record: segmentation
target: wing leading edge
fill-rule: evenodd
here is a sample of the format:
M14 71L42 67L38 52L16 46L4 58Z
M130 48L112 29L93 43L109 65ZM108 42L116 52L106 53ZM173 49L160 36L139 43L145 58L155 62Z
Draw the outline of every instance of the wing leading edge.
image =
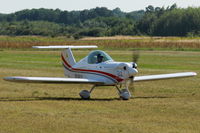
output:
M182 73L178 73L164 74L154 75L140 76L135 77L134 80L135 82L144 81L158 80L167 79L175 78L190 77L195 76L198 74L194 72L184 72Z
M64 78L48 77L5 77L4 80L8 81L17 82L21 82L36 83L53 83L57 84L56 83L60 84L73 83L88 84L92 84L101 85L105 83L94 80L90 79L76 78Z

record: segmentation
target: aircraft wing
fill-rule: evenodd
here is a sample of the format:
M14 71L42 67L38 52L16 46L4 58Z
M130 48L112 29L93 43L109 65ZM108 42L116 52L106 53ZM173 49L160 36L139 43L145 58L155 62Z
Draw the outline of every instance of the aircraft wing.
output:
M198 74L194 72L184 72L182 73L178 73L164 74L154 75L140 76L136 76L134 79L135 82L144 81L159 80L166 79L177 78L188 77L195 76Z
M77 78L66 78L50 77L5 77L4 80L8 81L17 82L21 82L36 83L48 83L63 84L72 83L87 84L91 84L102 85L105 83L101 82L100 82L96 80L91 79Z

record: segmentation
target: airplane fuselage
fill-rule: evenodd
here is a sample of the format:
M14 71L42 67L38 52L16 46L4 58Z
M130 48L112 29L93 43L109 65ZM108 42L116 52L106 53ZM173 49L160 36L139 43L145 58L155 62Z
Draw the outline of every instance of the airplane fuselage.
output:
M138 71L134 68L132 68L132 63L118 62L113 61L111 58L109 60L98 63L96 62L89 62L90 55L97 51L94 51L78 62L73 65L70 65L70 64L67 59L66 60L63 56L65 55L61 55L62 57L63 64L65 71L65 76L72 78L82 78L93 79L97 79L97 80L105 83L105 85L115 85L124 81L130 77L131 76L135 75L137 72ZM131 73L129 69L133 70L131 71Z

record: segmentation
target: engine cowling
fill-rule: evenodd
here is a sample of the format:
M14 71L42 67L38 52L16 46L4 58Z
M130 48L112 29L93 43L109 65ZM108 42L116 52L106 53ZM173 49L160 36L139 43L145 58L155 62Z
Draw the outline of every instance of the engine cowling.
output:
M139 72L137 70L136 67L137 69L137 65L135 62L133 66L133 63L121 63L116 67L122 71L122 75L124 79L129 79L127 78L132 77Z

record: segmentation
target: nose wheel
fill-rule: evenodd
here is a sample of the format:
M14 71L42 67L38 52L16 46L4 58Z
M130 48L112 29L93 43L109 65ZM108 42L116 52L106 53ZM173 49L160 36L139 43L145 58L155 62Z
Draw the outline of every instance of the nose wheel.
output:
M124 100L129 100L131 97L131 95L128 89L127 88L125 89L121 89L121 91L117 85L116 87L119 93L120 98Z
M120 93L119 94L120 98L124 100L129 100L131 96L130 92L126 89L122 89Z

